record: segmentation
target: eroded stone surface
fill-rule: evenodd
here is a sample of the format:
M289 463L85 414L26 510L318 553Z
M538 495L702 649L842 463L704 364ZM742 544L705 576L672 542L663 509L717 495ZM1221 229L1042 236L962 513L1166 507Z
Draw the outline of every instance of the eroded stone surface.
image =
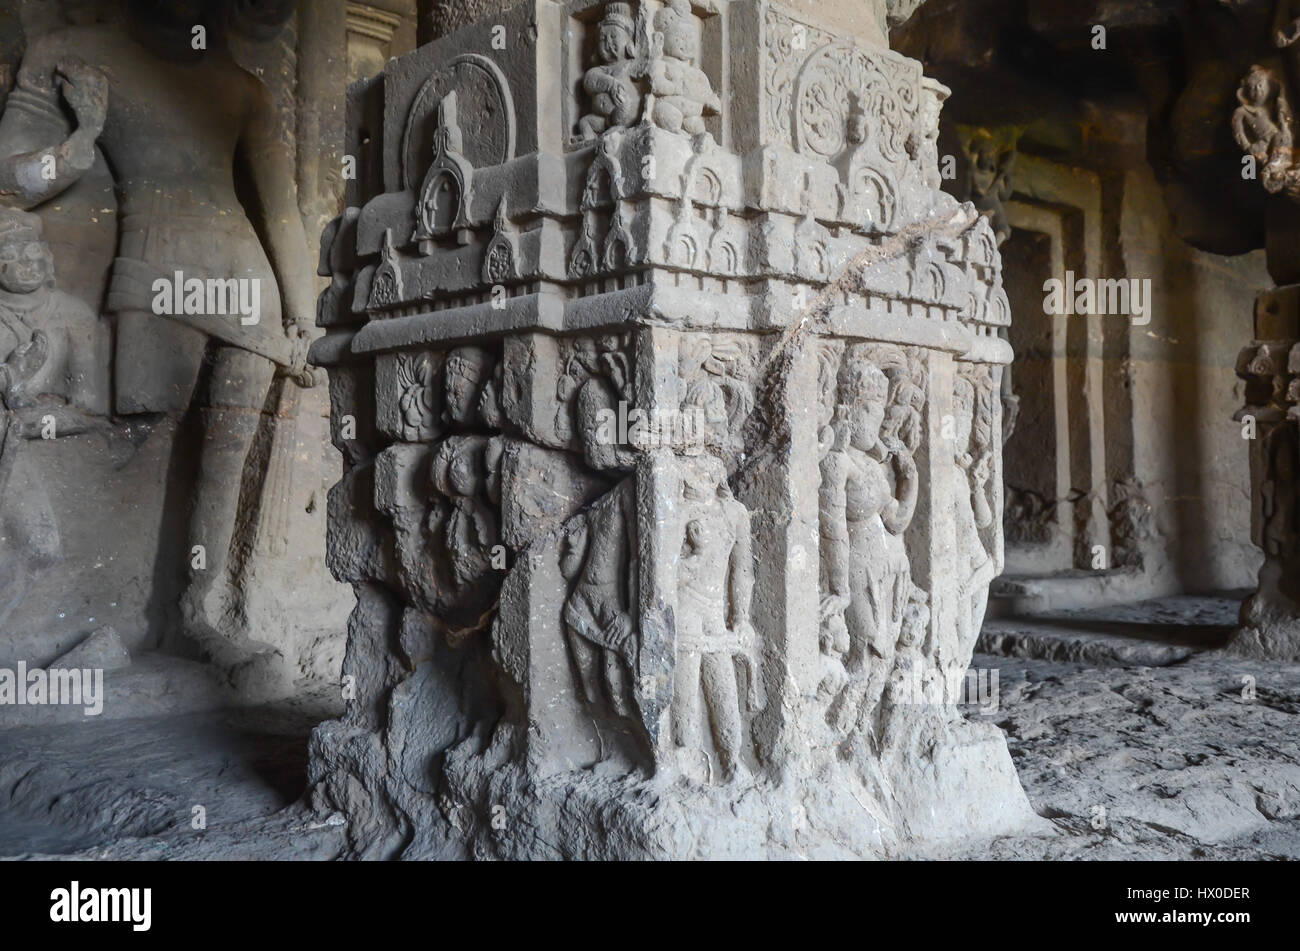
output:
M227 680L239 699L292 693L299 677L332 678L341 659L341 621L351 603L346 588L329 581L322 556L326 489L333 465L322 418L324 397L304 363L315 313L313 268L302 215L320 199L294 151L295 92L263 67L286 48L266 53L294 15L291 3L267 4L255 10L221 0L181 13L164 4L99 5L64 23L57 3L44 16L24 18L23 57L4 73L17 79L0 118L0 665L46 666L104 624L112 625L129 653L155 650L200 657ZM303 111L315 109L308 72L303 76Z
M331 500L331 564L358 592L344 672L357 691L345 718L322 726L313 737L313 801L322 813L345 813L355 855L616 858L895 854L913 844L1036 827L997 732L960 718L950 686L970 660L991 579L1001 570L1001 374L1011 352L996 331L1010 319L990 220L939 191L938 115L948 90L869 37L855 42L774 3L575 3L503 9L391 63L383 76L352 91L350 124L370 137L363 163L384 171L329 232L334 279L319 318L329 331L312 356L330 371L335 440L350 463ZM497 32L529 36L526 52L494 53Z
M1090 860L1295 858L1300 856L1300 754L1293 737L1300 704L1300 667L1245 661L1208 646L1189 661L1159 667L1105 666L975 654L971 666L983 684L962 706L965 716L995 726L1005 738L1032 804L1049 822L1038 835L1008 835L971 842L917 842L897 857ZM110 724L116 738L127 725L129 745L111 745L99 732L73 728L0 731L0 775L23 776L0 814L0 855L41 853L116 858L334 858L349 851L343 815L312 815L293 805L275 812L302 787L301 743L307 731L329 708L300 706L295 708ZM1059 630L1083 635L1099 625L1123 626L1136 649L1150 633L1188 644L1222 644L1237 606L1235 600L1169 599L1062 617ZM711 844L716 855L747 855L764 830L756 828L737 844L708 843L707 825L688 811L680 815L680 852ZM587 846L596 852L605 829L622 830L636 806L608 807L627 788L615 777L586 787L608 798ZM198 799L207 804L210 827L200 835L190 827L189 807ZM848 806L868 836L874 822L865 800ZM534 850L560 856L561 842L541 829ZM796 836L772 851L792 857L809 853ZM419 756L405 748L410 778L419 782ZM847 855L851 840L830 844L817 854ZM427 668L412 686L433 698ZM824 795L805 799L812 814L825 806ZM754 814L753 793L737 807L745 816Z

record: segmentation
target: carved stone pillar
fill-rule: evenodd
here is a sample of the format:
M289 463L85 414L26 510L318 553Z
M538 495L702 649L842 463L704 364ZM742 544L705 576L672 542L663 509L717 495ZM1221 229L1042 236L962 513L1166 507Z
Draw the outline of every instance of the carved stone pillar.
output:
M1297 435L1300 391L1295 381L1300 364L1300 285L1273 288L1257 298L1254 322L1255 339L1238 356L1237 373L1245 382L1245 405L1236 415L1249 448L1251 480L1251 539L1265 553L1257 590L1243 604L1239 626L1231 644L1235 650L1256 657L1291 659L1300 657L1300 593L1294 590L1295 579L1300 576L1300 549L1297 545L1296 515L1300 445Z
M643 3L534 0L482 18L399 59L375 82L352 87L348 139L361 171L345 214L327 233L335 282L323 300L314 361L329 368L335 437L349 464L330 498L331 564L358 592L344 674L356 693L346 716L317 730L311 758L316 806L345 813L357 853L523 857L854 856L896 854L920 841L1008 832L1036 824L998 730L965 720L957 706L991 578L1002 568L1001 375L1012 354L996 329L1010 321L995 239L987 219L938 191L937 120L947 89L923 77L919 63L763 0Z
M1300 553L1296 517L1300 480L1300 439L1297 435L1300 389L1294 381L1300 365L1300 288L1295 251L1300 233L1300 168L1295 161L1293 142L1297 130L1289 101L1294 98L1294 69L1288 68L1295 54L1289 50L1281 59L1256 64L1242 81L1232 125L1235 138L1247 156L1246 167L1270 194L1266 248L1270 273L1279 284L1256 299L1253 341L1238 355L1237 374L1246 382L1245 405L1235 416L1249 445L1252 501L1251 538L1265 553L1257 590L1245 601L1231 647L1252 657L1300 659Z
M414 47L416 36L416 5L414 0L379 0L375 2L363 3L350 1L345 4L347 37L347 71L349 81L370 77L380 72L391 57L408 52Z

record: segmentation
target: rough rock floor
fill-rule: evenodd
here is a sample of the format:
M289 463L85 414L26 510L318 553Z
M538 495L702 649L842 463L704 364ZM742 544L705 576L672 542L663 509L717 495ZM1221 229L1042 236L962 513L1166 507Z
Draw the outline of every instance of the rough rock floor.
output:
M269 706L132 719L92 720L64 725L0 729L0 856L138 859L331 859L343 849L342 828L317 821L298 804L306 783L308 737L315 724L339 713L336 688Z
M1005 859L1300 858L1300 666L1243 661L1220 651L1236 617L1236 600L1180 597L1109 609L1063 612L1044 618L990 621L974 666L998 673L997 709L968 714L991 719L1005 731L1021 780L1036 810L1053 821L1056 835L1006 838L929 852L940 857ZM305 783L306 739L314 723L336 712L330 696L317 693L289 704L239 711L0 730L0 855L136 858L335 858L343 849L342 828L313 818L297 802ZM205 808L206 830L193 829L194 806Z

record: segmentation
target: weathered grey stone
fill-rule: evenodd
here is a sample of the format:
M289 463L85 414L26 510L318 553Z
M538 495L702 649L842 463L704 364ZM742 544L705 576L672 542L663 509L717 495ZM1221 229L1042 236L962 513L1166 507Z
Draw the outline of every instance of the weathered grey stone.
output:
M318 730L312 753L317 808L345 813L356 854L442 855L576 858L887 855L918 841L1005 833L1036 825L999 735L965 721L940 685L969 665L992 578L1002 569L1001 376L1011 352L996 332L1010 320L993 229L985 216L939 192L938 115L948 91L869 35L858 42L764 0L716 4L541 1L468 10L459 30L390 63L382 78L384 122L356 95L349 123L382 143L383 182L358 190L329 240L356 242L330 256L335 288L356 287L349 307L331 290L327 332L312 357L344 380L331 388L333 418L374 434L374 500L354 474L332 496L334 560L352 578L387 578L398 598L376 613L364 596L350 627L349 663L362 711L390 710L388 720L353 715ZM391 525L397 558L395 578L361 526L378 518ZM421 702L434 680L460 696ZM373 366L374 396L355 385Z
M101 627L93 632L83 641L70 651L57 659L51 666L69 668L97 668L107 670L116 669L130 665L130 657L117 632L112 627Z
M185 12L147 1L89 10L73 24L30 18L17 83L0 116L0 483L0 661L45 664L106 622L118 630L125 648L201 656L243 696L292 692L298 677L333 678L341 657L339 624L349 605L347 589L329 581L324 564L326 474L331 464L322 411L305 358L318 308L303 214L323 223L319 168L295 155L295 95L271 64L291 48L271 46L295 12L289 2L251 6L219 0ZM328 83L307 68L301 77L303 136L328 124L330 108L319 105ZM309 15L301 26L313 38L335 21ZM342 240L322 252L322 267L344 268L329 252Z

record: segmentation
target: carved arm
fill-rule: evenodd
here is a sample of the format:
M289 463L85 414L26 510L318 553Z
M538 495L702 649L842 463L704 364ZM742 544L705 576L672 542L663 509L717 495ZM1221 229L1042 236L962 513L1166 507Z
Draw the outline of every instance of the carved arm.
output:
M101 72L72 58L50 64L47 51L39 45L30 50L19 75L17 89L9 96L4 114L0 122L0 202L27 211L71 188L93 165L96 157L95 142L103 129L107 108L107 81ZM56 84L78 119L78 126L72 133L57 103Z
M268 254L280 285L287 325L291 322L301 335L309 334L314 325L316 312L315 271L297 201L296 172L292 153L276 133L274 105L269 90L251 75L249 81L253 89L250 118L239 146L248 164L262 213Z

